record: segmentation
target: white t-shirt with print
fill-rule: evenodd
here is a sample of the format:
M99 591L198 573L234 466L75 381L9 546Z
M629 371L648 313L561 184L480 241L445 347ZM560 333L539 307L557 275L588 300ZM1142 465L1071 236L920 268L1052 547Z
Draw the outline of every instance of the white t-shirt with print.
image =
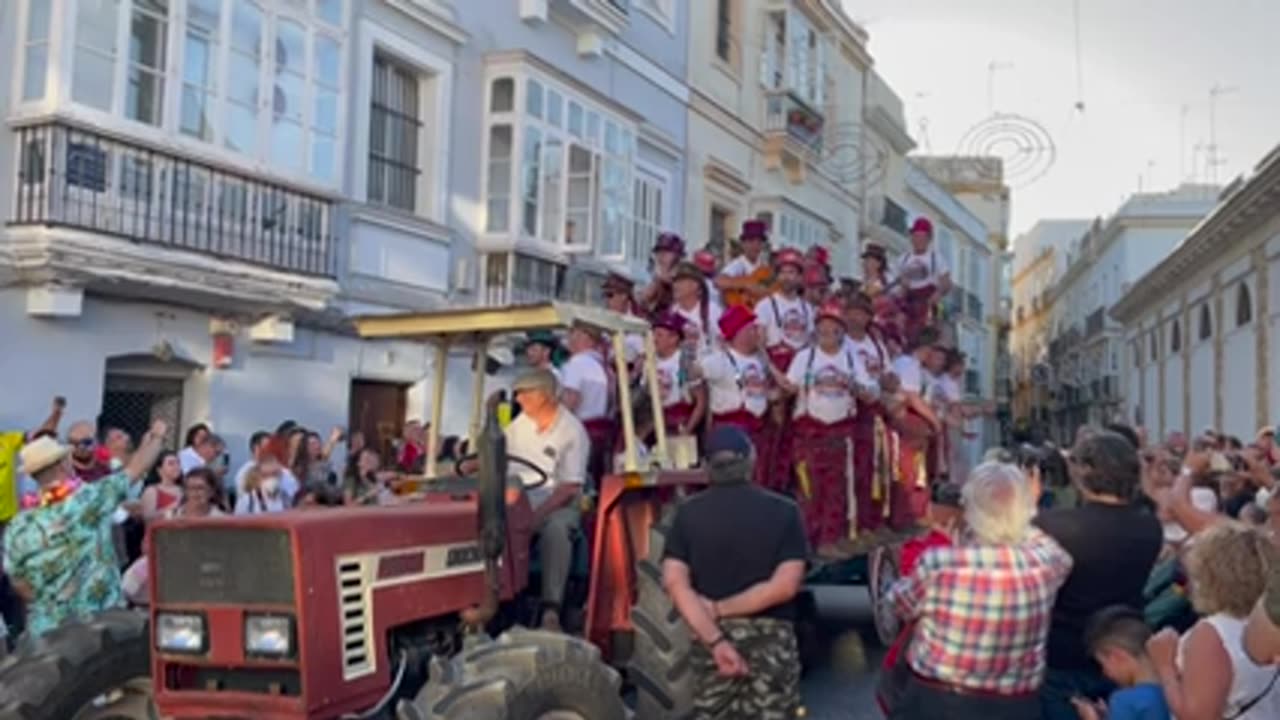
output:
M598 419L606 416L608 409L608 390L609 382L601 357L595 352L585 352L572 355L562 368L562 384L565 390L572 390L578 393L580 400L575 414L583 421Z
M944 373L940 376L929 376L927 395L926 399L939 417L945 417L952 405L961 401L963 396L959 382L952 376Z
M879 382L882 375L889 369L886 365L888 360L888 351L881 346L868 334L858 341L847 335L844 342L844 347L851 352L858 365L859 377L865 378L866 386L874 389L878 392ZM859 379L860 384L864 381Z
M796 418L807 416L827 424L842 421L854 416L856 407L853 393L857 379L857 360L847 347L833 354L826 353L815 345L800 351L791 364L787 374L789 381L799 389L794 414Z
M774 347L784 343L797 350L804 347L810 343L814 328L814 308L800 296L790 299L779 293L774 293L758 302L754 310L758 323L765 333L765 346Z
M678 404L691 402L690 388L694 385L687 377L682 380L682 353L678 351L666 358L658 357L655 362L659 393L662 400L662 407L667 408Z
M758 271L759 268L765 264L763 252L760 257L754 262L749 261L745 254L741 254L731 260L721 269L720 273L726 277L737 278L746 277Z
M681 307L677 304L672 304L672 310L679 315L686 321L684 332L686 338L692 337L696 339L699 353L703 354L720 348L722 341L719 329L719 320L724 310L715 302L708 304L707 313L707 322L710 328L704 328L701 309L700 305L690 310Z
M911 354L907 353L896 358L893 364L893 371L899 378L902 391L918 394L922 393L925 386L925 373L918 359Z
M915 290L931 286L937 286L942 278L950 273L945 261L935 248L931 247L922 254L911 252L904 254L899 260L894 274L901 280L901 284L908 289Z
M708 387L710 413L717 415L726 414L744 410L757 417L763 416L768 407L768 377L766 367L759 355L743 355L729 348L704 355L700 362L703 377Z

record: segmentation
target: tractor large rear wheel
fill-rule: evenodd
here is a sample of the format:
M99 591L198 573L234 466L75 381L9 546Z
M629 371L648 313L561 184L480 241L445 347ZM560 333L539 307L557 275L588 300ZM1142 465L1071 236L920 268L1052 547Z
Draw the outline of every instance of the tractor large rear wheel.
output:
M900 577L899 561L900 545L876 547L870 557L869 588L874 623L878 638L884 647L892 646L901 630L901 623L887 601L889 591Z
M159 716L152 701L150 640L147 618L144 614L121 609L103 612L84 621L71 622L29 642L0 664L0 718L7 720L154 720Z
M671 601L662 584L661 563L667 536L672 526L675 507L671 506L663 515L662 520L650 529L649 556L638 563L636 575L637 601L632 610L631 619L634 630L634 647L628 666L628 677L636 690L636 718L646 720L682 720L691 714L695 681L690 664L692 641L689 629Z
M624 720L627 711L620 696L620 675L602 661L599 650L581 639L558 633L515 628L490 641L486 640L464 650L452 659L436 658L431 663L429 680L413 702L402 701L397 710L399 720Z

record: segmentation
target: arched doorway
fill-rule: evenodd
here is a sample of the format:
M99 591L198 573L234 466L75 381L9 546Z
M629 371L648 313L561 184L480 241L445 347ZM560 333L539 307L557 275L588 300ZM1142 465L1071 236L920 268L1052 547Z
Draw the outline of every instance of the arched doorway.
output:
M125 430L137 443L155 419L165 420L170 430L165 446L175 448L179 446L185 383L193 372L201 368L198 363L166 353L139 353L109 357L106 363L102 403L98 423L100 429L111 427Z

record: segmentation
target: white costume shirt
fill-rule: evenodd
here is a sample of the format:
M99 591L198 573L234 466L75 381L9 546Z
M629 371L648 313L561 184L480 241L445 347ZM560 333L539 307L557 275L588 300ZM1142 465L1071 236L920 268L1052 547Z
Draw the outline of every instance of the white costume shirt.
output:
M789 381L799 389L794 414L795 418L808 417L827 424L843 421L856 415L856 406L854 397L855 383L862 381L858 378L858 363L851 351L845 346L834 354L829 354L814 345L800 351L793 360L787 374Z
M893 370L900 380L901 389L905 392L909 392L922 395L925 387L925 373L919 361L912 355L908 353L900 356L893 362Z
M660 395L664 409L678 404L691 402L690 389L695 385L688 378L683 377L682 354L679 350L667 358L657 357L655 363Z
M536 508L548 499L557 485L574 485L581 486L585 483L590 447L590 442L582 422L565 408L561 407L551 425L543 432L539 431L537 425L528 415L522 414L511 421L505 432L508 454L529 461L546 473L549 479L545 485L529 490L530 501ZM510 462L508 466L527 486L539 483L542 477L538 473L518 462Z
M856 340L846 335L844 347L851 352L858 365L859 376L866 379L866 387L875 394L879 394L879 382L881 377L888 369L886 365L888 358L888 352L881 346L868 334L860 340Z
M901 285L910 290L915 290L931 286L937 286L942 277L949 275L950 271L944 260L932 246L922 254L917 254L909 252L900 257L895 270L894 275L901 280Z
M721 348L722 340L719 330L719 321L723 311L717 303L713 302L707 306L707 321L710 329L703 327L703 319L700 305L690 310L681 307L677 304L672 304L672 310L686 320L684 332L685 338L692 338L696 339L699 355Z
M814 328L814 308L800 296L790 300L780 293L774 293L758 302L754 309L758 324L765 333L765 347L774 347L784 343L797 350L804 347L810 343Z
M766 367L759 355L745 356L730 348L704 355L700 362L703 376L708 385L710 412L716 416L744 410L757 417L763 416L768 407L768 377Z
M930 376L928 383L928 395L927 400L941 419L948 414L951 407L963 399L963 395L958 381L950 375L945 373L940 376Z
M580 397L576 413L579 419L586 421L598 419L607 416L609 380L601 358L596 352L584 352L573 355L562 368L562 384L564 389L576 391Z
M764 263L764 253L754 262L749 261L745 254L741 254L731 260L721 269L720 274L732 278L739 278L746 277L757 271Z

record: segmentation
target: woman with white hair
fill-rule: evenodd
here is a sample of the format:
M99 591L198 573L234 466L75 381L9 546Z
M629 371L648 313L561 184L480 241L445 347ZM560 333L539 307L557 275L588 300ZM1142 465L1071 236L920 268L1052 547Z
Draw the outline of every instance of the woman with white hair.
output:
M1071 570L1071 556L1047 535L1032 526L1036 500L1026 478L1016 465L988 461L973 470L962 490L966 530L954 546L930 549L920 558L913 573L893 586L888 597L901 617L917 624L907 653L913 676L890 720L968 720L1038 720L1041 712L1037 693L1045 670L1045 646L1055 594Z

